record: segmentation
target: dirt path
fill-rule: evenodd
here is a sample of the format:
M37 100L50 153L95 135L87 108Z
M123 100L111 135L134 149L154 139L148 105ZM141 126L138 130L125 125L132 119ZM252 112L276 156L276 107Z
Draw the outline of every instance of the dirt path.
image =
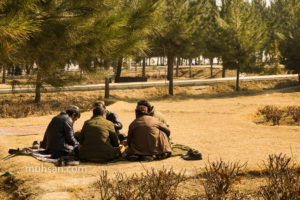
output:
M42 199L73 199L74 195L83 194L87 187L91 187L101 170L107 170L110 176L117 172L126 172L127 174L138 173L151 168L172 168L177 171L186 169L186 174L193 174L197 170L204 167L208 159L211 161L221 158L227 161L233 161L248 162L247 169L252 170L257 170L269 153L284 153L295 158L300 158L300 126L267 126L255 124L253 120L254 115L258 107L265 105L279 105L283 106L292 105L300 105L300 92L295 92L291 93L278 91L254 96L243 96L239 97L195 99L154 101L153 103L167 118L171 128L171 136L174 143L185 144L201 151L204 157L204 161L185 161L178 157L174 157L163 161L147 162L140 163L122 162L107 164L82 164L81 166L86 167L86 173L70 173L66 174L58 173L25 173L25 166L40 166L53 167L53 165L41 163L34 159L29 157L15 157L5 161L0 161L0 171L7 170L15 172L22 178L26 180L34 180L34 184L29 186L34 194L31 198ZM1 145L0 148L0 157L6 156L8 148L15 147L23 147L30 146L33 140L41 140L44 132L40 132L39 135L19 136L4 135L0 134ZM108 107L109 110L117 113L124 126L122 132L126 133L129 124L134 118L134 113L135 103L118 102ZM45 116L43 117L33 117L25 119L0 119L0 126L18 126L23 127L27 125L39 125L46 126L52 116ZM83 113L81 118L75 123L75 129L80 129L85 121L92 115L90 113ZM93 190L88 190L90 197L93 195Z

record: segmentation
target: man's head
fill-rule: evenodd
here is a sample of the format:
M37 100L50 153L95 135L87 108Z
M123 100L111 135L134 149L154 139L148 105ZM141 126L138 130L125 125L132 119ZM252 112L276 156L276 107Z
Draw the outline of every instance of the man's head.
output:
M145 115L149 115L148 107L143 105L137 105L136 110L135 108L136 117L144 116Z
M74 123L78 118L80 118L80 111L79 107L78 107L74 105L70 105L67 109L66 112L72 119Z
M150 102L144 99L145 100L140 100L137 104L137 106L146 106L147 107L147 111L150 112L152 111L153 107L150 103Z
M102 107L102 108L106 109L105 103L102 101L98 101L94 103L94 107Z
M105 118L106 118L105 109L103 107L99 106L98 106L94 108L93 111L93 115L94 117L101 116Z

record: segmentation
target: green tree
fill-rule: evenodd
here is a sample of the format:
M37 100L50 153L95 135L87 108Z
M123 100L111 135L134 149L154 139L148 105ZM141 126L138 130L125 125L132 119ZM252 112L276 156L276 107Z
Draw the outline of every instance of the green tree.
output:
M271 3L271 9L278 10L277 7L282 8L280 13L276 13L278 18L285 22L281 24L277 24L276 32L278 37L279 45L279 49L281 53L282 57L282 63L289 69L298 74L298 81L300 85L300 58L299 54L300 50L300 0L277 0Z
M40 27L40 31L34 33L24 46L23 49L22 55L27 62L35 63L36 65L34 72L36 76L32 81L35 86L35 102L39 104L41 97L41 90L44 84L49 84L56 87L61 87L69 81L65 79L64 73L64 69L70 58L73 52L72 50L73 44L76 39L74 33L76 33L76 24L79 18L86 14L83 9L75 5L73 1L48 0L38 1L34 14L41 22Z
M220 32L219 24L217 22L219 11L215 0L208 0L207 8L208 12L207 16L205 18L204 35L203 39L204 45L202 55L210 60L211 72L211 78L213 78L213 59L219 57L221 57L222 49L223 45L222 44L221 30Z
M242 72L251 72L257 70L261 70L261 63L257 63L257 54L262 47L264 41L266 37L266 27L264 22L262 19L260 12L257 11L254 2L250 3L246 1L242 0L222 0L221 16L218 20L219 25L222 31L222 36L224 43L223 42L224 47L222 57L223 67L237 70L236 75L236 90L239 91L239 74Z
M186 57L192 57L186 54L193 54L190 52L194 52L196 44L199 40L199 36L194 42L191 38L196 39L195 35L199 30L199 24L201 21L202 8L201 7L203 1L196 0L192 1L184 0L179 0L175 1L169 0L165 0L160 8L160 13L159 17L161 20L157 27L153 31L151 40L152 44L152 51L160 52L161 55L167 57L168 72L169 88L169 94L173 96L173 73L174 61L177 56L183 55ZM191 53L182 53L186 51Z
M28 40L33 33L39 30L39 20L33 15L33 11L36 6L36 0L27 0L21 1L17 0L13 1L7 0L2 0L0 4L0 65L2 65L3 71L3 77L2 82L5 83L5 75L7 67L13 63L21 63L21 58L16 56L19 51L21 51L20 46L27 40Z
M143 55L148 46L147 39L150 29L154 21L153 21L158 0L137 0L133 1L121 0L112 1L108 0L104 0L99 3L96 9L98 9L83 25L82 34L85 38L86 48L93 52L92 55L94 55L102 60L102 65L107 72L105 80L105 98L109 98L109 87L110 75L108 71L113 64L118 62L121 57L126 57L133 56L138 53Z

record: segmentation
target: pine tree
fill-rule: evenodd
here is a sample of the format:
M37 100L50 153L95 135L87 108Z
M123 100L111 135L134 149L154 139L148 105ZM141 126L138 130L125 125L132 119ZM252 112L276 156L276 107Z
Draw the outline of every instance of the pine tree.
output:
M262 47L263 43L265 39L266 32L266 28L265 24L262 19L260 12L257 11L254 2L250 3L246 1L242 0L223 0L222 3L221 16L218 20L219 25L222 31L222 36L224 43L224 48L222 58L224 68L236 69L236 90L239 91L239 74L242 72L251 72L257 70L261 70L261 66L257 64L257 53Z
M196 0L192 1L184 0L179 0L175 1L169 0L165 0L160 9L160 15L159 17L161 20L157 27L153 31L151 42L152 51L159 52L160 55L167 57L168 73L167 77L169 81L169 94L172 95L174 94L173 89L173 73L174 61L177 56L183 55L186 57L190 57L197 50L198 42L200 38L195 37L195 35L199 35L198 31L202 29L199 26L201 19L202 10L200 5L202 5L202 1ZM197 7L200 10L193 9Z
M85 15L84 9L80 8L73 4L73 1L43 0L45 1L39 1L34 11L36 16L40 21L40 30L32 35L32 37L27 42L23 49L22 55L27 62L35 63L36 67L34 71L36 75L32 83L35 85L35 102L39 104L41 97L41 90L44 84L49 84L56 87L60 87L64 85L69 81L65 79L64 73L64 69L72 54L72 46L74 42L74 33L76 33L76 21L80 16Z
M156 10L157 0L138 0L134 1L120 0L113 1L107 0L103 0L97 7L97 12L83 24L82 35L86 35L85 47L94 53L90 54L103 60L103 68L107 71L105 81L105 98L109 98L109 82L110 76L108 71L113 63L118 63L119 57L125 57L132 56L138 53L142 55L147 48L147 36L151 27L155 15L154 14Z
M23 43L30 38L33 33L39 30L39 20L32 15L36 5L36 0L31 0L17 1L19 0L12 1L6 0L2 0L0 4L0 65L2 65L3 72L3 76L2 83L5 83L5 75L7 67L13 63L20 63L21 61L20 57L17 57L17 53L22 50L20 48Z
M213 59L217 57L221 57L221 54L223 50L222 40L221 33L219 26L217 22L218 15L219 13L217 5L215 0L208 0L208 6L207 4L208 13L205 19L205 28L203 40L204 42L204 46L202 55L210 60L211 72L211 78L213 78Z
M299 54L300 50L300 0L277 0L271 3L271 8L274 12L281 8L281 12L276 12L276 18L278 18L282 21L284 21L284 23L279 24L279 22L276 23L276 29L277 36L279 43L279 49L281 53L282 57L282 63L289 69L298 74L298 81L300 85L300 58Z

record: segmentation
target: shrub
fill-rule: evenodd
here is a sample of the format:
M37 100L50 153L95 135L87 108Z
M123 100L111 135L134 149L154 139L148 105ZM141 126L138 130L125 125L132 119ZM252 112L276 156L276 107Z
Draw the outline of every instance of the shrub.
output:
M300 181L299 176L296 169L295 164L292 163L290 158L282 154L277 155L269 155L268 160L264 164L266 172L268 177L267 181L267 185L262 187L259 192L263 198L263 199L268 200L293 200L300 199Z
M300 120L300 106L290 106L288 107L287 108L287 115L291 116L294 121L295 122L299 124Z
M204 186L207 199L212 200L221 200L230 198L231 199L240 199L237 197L238 193L233 191L232 186L233 188L233 184L240 181L240 177L238 175L241 171L241 169L245 167L246 164L241 164L238 162L233 163L231 162L226 163L221 158L220 161L213 162L209 162L209 164L205 166L204 178L206 179L206 180L202 182L203 186Z
M265 117L265 118L267 122L272 121L273 123L273 125L279 125L279 122L281 118L282 118L284 113L279 107L271 105L268 105L264 107L259 109L258 112Z
M27 117L27 116L36 114L39 115L45 115L52 114L56 112L66 111L65 110L70 104L76 105L80 108L82 112L85 111L91 110L93 106L93 102L97 101L96 97L92 99L87 99L80 97L79 97L71 99L72 98L61 99L57 98L57 100L51 100L43 101L39 104L35 104L35 103L29 100L25 100L21 98L10 100L4 100L0 101L0 117L3 118L10 118L8 117L18 118Z
M152 169L151 171L147 170L146 173L143 173L139 176L135 174L129 177L121 173L117 173L114 178L108 178L107 171L102 171L99 178L97 183L99 187L101 200L106 200L114 199L119 200L167 200L173 200L177 199L176 191L179 184L180 183L185 180L184 173L176 173L172 170L165 170L167 169L158 170Z

